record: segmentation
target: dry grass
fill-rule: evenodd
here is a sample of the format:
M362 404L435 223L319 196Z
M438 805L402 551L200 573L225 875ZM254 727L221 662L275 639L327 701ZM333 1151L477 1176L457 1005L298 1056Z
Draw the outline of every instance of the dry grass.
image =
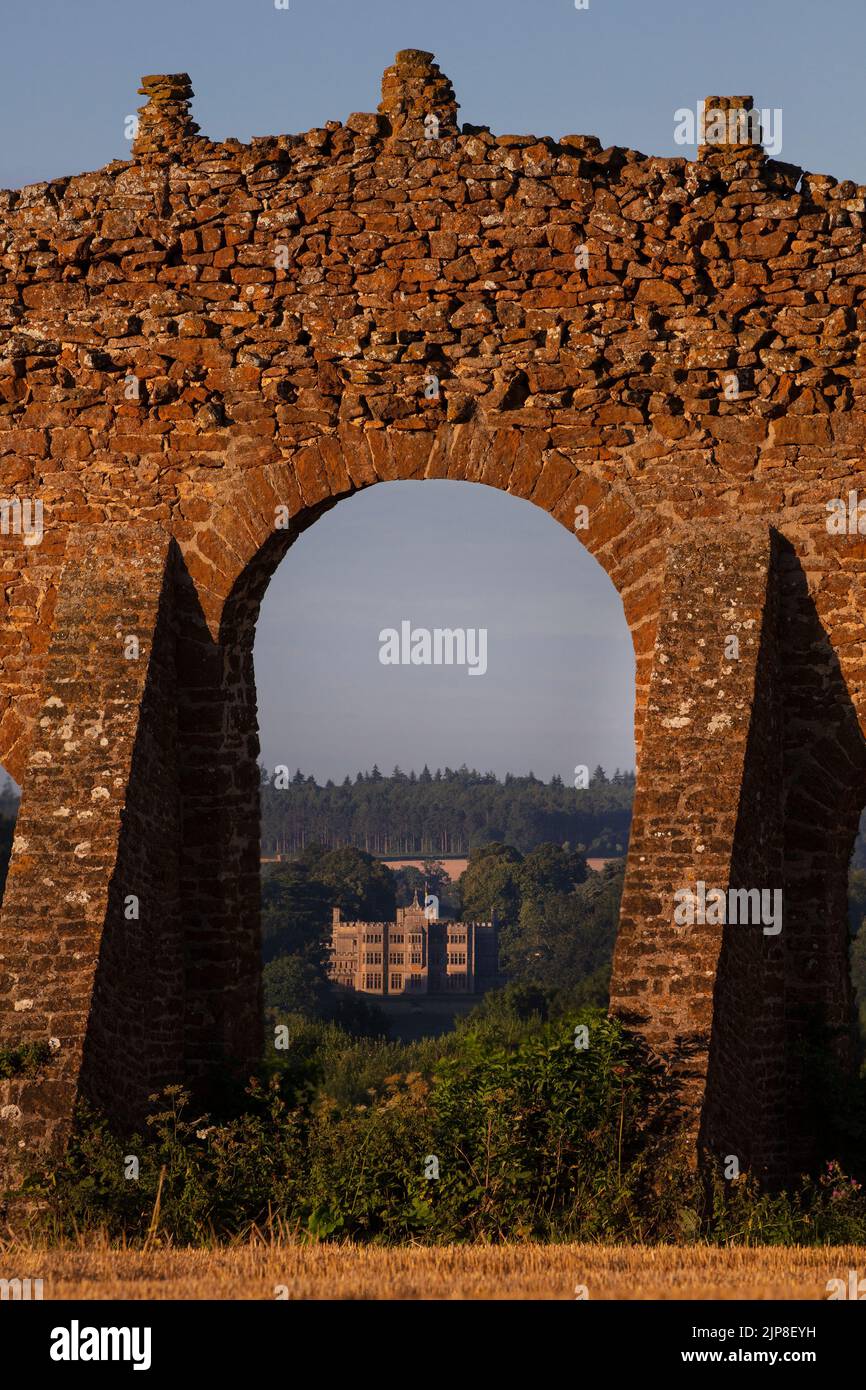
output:
M477 1247L412 1247L310 1246L254 1244L214 1249L159 1249L146 1253L105 1248L59 1249L8 1247L0 1253L0 1278L43 1278L45 1299L273 1299L280 1284L292 1299L575 1299L577 1285L585 1285L590 1299L826 1299L828 1278L847 1279L850 1268L866 1275L866 1247L807 1248L605 1247L584 1245Z

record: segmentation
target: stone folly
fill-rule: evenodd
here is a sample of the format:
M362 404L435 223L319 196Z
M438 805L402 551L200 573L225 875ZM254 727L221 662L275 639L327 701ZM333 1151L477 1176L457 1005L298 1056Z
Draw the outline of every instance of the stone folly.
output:
M39 1075L0 1082L0 1148L9 1166L65 1141L77 1095L86 1095L119 1123L138 1122L151 1092L180 1079L206 1099L226 1075L243 1074L260 1051L257 720L251 651L258 608L270 576L296 536L344 496L390 479L456 478L500 488L546 510L591 550L618 589L636 648L638 778L611 1005L678 1070L698 1143L765 1174L795 1170L811 1156L813 1099L798 1043L811 1036L843 1067L852 1064L852 1002L847 963L846 868L866 792L866 541L827 530L827 501L866 491L866 189L772 160L756 142L699 144L696 160L655 158L584 135L544 138L458 125L454 90L428 53L409 49L385 73L380 107L300 134L214 143L197 132L187 75L149 76L129 161L0 194L0 498L43 503L43 535L35 545L11 525L0 532L0 760L24 788L0 926L0 1046L58 1039ZM722 888L767 884L784 891L785 929L775 937L712 921L682 927L673 920L676 888L699 880ZM725 111L747 99L712 98Z

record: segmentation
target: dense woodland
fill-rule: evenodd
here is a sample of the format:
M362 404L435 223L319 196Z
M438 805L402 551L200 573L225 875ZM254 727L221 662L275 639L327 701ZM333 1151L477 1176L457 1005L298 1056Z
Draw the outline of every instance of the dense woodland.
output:
M376 769L323 787L298 771L284 790L262 781L263 854L285 853L291 861L263 886L264 945L271 1005L331 1019L338 1015L324 980L322 942L333 903L340 902L347 913L392 917L394 905L407 905L416 887L437 893L444 916L490 915L484 902L472 902L473 882L486 881L482 897L490 897L486 877L510 874L506 862L559 846L567 853L623 855L627 847L635 775L616 771L610 778L598 767L583 791L566 786L559 777L546 784L533 776L498 778L466 769L403 774L398 768L387 778ZM503 934L503 960L513 983L550 985L563 971L571 991L585 978L588 999L602 1003L621 890L621 864L602 877L591 875L585 885L575 881L568 893L548 884L516 896L512 882L510 904L501 898L495 906ZM862 1031L866 1037L866 868L866 812L851 862L849 902L853 978L859 1001ZM372 854L470 854L475 860L459 885L451 885L439 865L429 863L423 875L409 867L395 875L370 860ZM18 803L13 785L0 786L0 897L5 883Z
M508 994L518 1009L545 1015L552 1009L606 1003L624 869L623 860L607 866L601 874L589 872L581 853L546 843L523 855L515 847L495 842L475 847L457 884L449 884L438 864L427 866L427 887L438 894L442 912L466 920L496 920L499 928L500 963ZM409 900L422 875L412 867L395 872L366 852L349 846L334 851L311 845L293 860L267 867L263 875L262 911L265 1006L270 1028L292 1016L335 1021L352 1033L385 1034L386 1020L373 1001L332 985L327 976L327 948L332 906L338 905L346 917L367 920L393 920L396 906Z
M465 855L475 846L489 842L505 842L525 853L543 843L567 844L590 854L618 856L626 851L635 773L616 770L610 778L599 765L591 776L588 788L577 789L556 776L548 784L530 774L503 778L465 768L430 771L426 765L420 773L405 773L398 767L387 777L376 767L338 785L330 781L321 786L298 770L286 786L278 785L262 770L262 854L294 854L315 843L333 848L351 846L380 856L425 855Z

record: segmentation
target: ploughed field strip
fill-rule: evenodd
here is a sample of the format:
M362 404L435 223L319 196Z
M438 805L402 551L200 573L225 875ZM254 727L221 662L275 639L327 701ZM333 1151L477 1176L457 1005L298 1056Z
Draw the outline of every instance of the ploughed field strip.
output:
M843 1069L854 1065L847 955L847 867L866 788L866 505L865 188L769 158L757 138L751 97L709 97L706 109L734 117L704 127L694 159L659 159L575 133L554 140L458 124L455 92L429 53L405 49L385 72L379 107L301 134L211 142L192 120L187 74L149 75L130 159L0 196L0 760L24 789L0 923L0 1048L52 1044L40 1074L0 1082L0 1171L63 1146L80 1094L120 1124L139 1124L151 1094L179 1081L202 1099L257 1061L261 1047L257 726L252 650L258 608L269 578L297 535L343 497L385 480L455 478L499 488L544 508L592 551L617 587L635 643L638 776L611 1006L678 1067L695 1140L758 1174L786 1177L813 1162L815 1081L800 1044L814 1036ZM702 910L730 890L774 903L772 924ZM676 893L706 888L697 917L677 920Z
M275 1299L576 1299L584 1286L589 1299L827 1299L829 1280L849 1281L849 1271L866 1269L866 1247L809 1248L605 1247L583 1245L491 1247L423 1247L381 1248L319 1245L164 1250L144 1254L134 1251L11 1250L0 1256L0 1272L12 1267L42 1278L44 1299Z

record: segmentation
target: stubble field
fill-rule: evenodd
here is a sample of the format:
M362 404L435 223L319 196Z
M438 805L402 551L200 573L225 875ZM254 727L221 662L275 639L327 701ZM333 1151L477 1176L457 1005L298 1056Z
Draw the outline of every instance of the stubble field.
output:
M103 1249L47 1249L7 1247L0 1254L0 1278L42 1278L44 1299L410 1299L469 1300L576 1299L827 1299L829 1279L841 1279L847 1288L851 1270L866 1276L866 1248L855 1246L825 1248L609 1247L582 1245L463 1246L378 1248L352 1245L252 1245L206 1249L155 1249L149 1252Z

